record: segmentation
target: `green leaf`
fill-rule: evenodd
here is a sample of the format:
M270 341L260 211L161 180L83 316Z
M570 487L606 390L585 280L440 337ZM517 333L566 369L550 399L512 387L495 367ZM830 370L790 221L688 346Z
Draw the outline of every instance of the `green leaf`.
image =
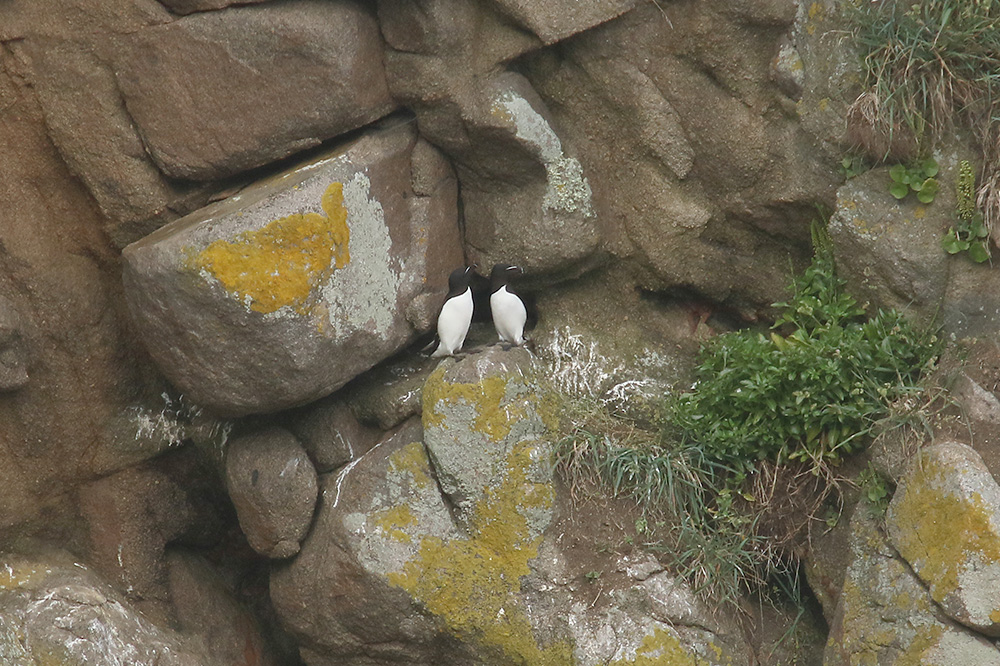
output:
M923 172L927 177L931 177L935 176L939 172L939 168L937 163L933 158L929 158L923 162L922 167Z
M905 184L896 182L892 184L889 189L890 193L897 199L900 200L906 197L910 190L909 186Z
M905 182L904 179L907 175L907 171L906 167L900 164L897 164L890 168L889 173L891 179L897 183L901 183Z
M928 191L920 189L917 194L917 197L919 201L925 204L929 204L932 203L936 195L936 189Z
M988 250L983 242L974 242L969 248L969 255L972 260L978 263L982 263L986 261L991 257Z

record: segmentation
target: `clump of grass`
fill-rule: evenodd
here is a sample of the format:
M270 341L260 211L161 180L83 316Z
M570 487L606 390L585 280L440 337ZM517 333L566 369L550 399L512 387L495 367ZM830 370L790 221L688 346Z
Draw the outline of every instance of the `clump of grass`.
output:
M1000 220L1000 131L997 127L1000 107L1000 0L927 0L917 3L888 0L858 1L849 13L854 26L854 38L862 52L867 78L867 88L855 103L853 112L874 127L890 134L901 131L912 135L926 151L944 133L960 124L973 132L983 151L983 174L978 200L989 228L994 230Z
M840 479L834 468L845 456L862 449L892 413L922 404L921 374L932 366L940 345L935 335L918 331L897 311L880 312L869 319L836 275L831 241L822 221L813 225L814 258L811 266L793 282L789 302L775 304L782 310L769 335L748 329L718 336L702 349L693 390L665 401L658 430L590 394L568 400L565 435L557 447L559 467L572 484L581 479L603 485L616 495L632 497L657 523L667 522L670 534L653 547L672 556L674 569L699 590L722 602L736 601L750 591L765 596L776 578L795 588L797 546L838 494Z

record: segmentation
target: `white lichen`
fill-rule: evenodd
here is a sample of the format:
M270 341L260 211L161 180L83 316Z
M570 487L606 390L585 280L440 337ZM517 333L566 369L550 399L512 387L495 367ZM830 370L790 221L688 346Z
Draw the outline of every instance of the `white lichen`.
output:
M494 110L503 110L505 116L513 123L516 137L534 147L545 169L548 187L543 198L543 209L570 213L579 211L588 217L593 216L592 193L588 180L584 177L582 165L577 159L566 156L560 140L550 125L524 98L509 89L501 94L494 103Z
M357 330L366 330L388 340L396 315L396 299L402 280L400 268L392 253L392 244L381 203L370 195L371 181L365 173L359 171L343 187L344 205L348 212L347 223L350 229L349 251L350 261L344 268L334 271L326 284L321 287L322 298L327 305L329 323L337 337L344 337Z

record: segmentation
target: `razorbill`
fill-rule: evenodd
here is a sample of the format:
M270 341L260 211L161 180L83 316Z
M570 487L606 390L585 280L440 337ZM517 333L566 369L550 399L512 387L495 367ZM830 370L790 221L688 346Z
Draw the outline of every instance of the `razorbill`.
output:
M473 300L470 282L474 270L474 266L455 269L449 276L449 291L438 318L437 325L437 333L439 344L431 356L437 357L452 355L462 347L470 327L473 313Z
M494 325L501 341L510 343L514 345L520 345L524 343L523 333L527 317L526 306L519 296L508 289L508 281L513 277L524 273L520 267L507 264L497 264L492 267L490 305Z

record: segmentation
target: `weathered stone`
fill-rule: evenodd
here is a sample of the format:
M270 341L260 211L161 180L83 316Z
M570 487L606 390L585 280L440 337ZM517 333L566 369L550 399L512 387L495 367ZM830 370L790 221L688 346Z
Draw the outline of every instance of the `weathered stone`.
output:
M196 12L217 10L237 4L242 5L268 1L266 0L159 0L159 2L172 11L179 14L187 14Z
M522 349L506 351L497 345L482 352L440 362L423 389L423 428L414 418L363 456L325 479L320 514L298 557L272 573L272 597L283 620L301 640L303 658L311 665L413 663L541 664L591 666L622 660L687 659L700 664L748 664L748 653L737 632L696 601L692 593L658 566L644 568L639 580L608 592L612 608L594 612L592 590L576 591L557 538L545 538L553 517L555 493L550 445L546 436L550 406L533 382L532 357Z
M22 319L13 307L13 303L7 298L0 296L0 391L6 391L15 390L24 386L29 380L27 369L29 363L28 352L22 329L23 325Z
M165 222L170 209L183 211L190 200L203 202L208 196L206 188L168 181L150 160L142 140L121 100L112 65L108 64L107 44L93 45L35 38L18 45L18 53L27 61L32 82L40 101L49 135L69 167L86 186L107 219L103 225L120 247L150 232Z
M491 5L445 0L412 1L382 0L379 4L380 23L391 49L386 54L387 74L392 95L417 113L422 133L453 160L461 182L470 259L485 267L500 261L519 264L529 272L560 270L592 254L598 242L590 188L583 166L557 132L545 105L523 77L498 66L539 45L536 39L513 25ZM471 29L483 38L471 41L458 39L456 30Z
M142 614L123 601L91 571L64 552L25 555L3 554L0 558L0 654L10 666L32 666L36 664L86 664L94 666L214 666L220 663L173 631L155 626Z
M454 203L454 181L445 179L431 197L415 196L411 189L410 155L416 141L412 124L401 124L377 130L187 217L126 248L124 278L129 308L150 352L166 376L195 403L229 415L271 411L301 405L328 394L408 343L415 332L406 315L420 319L408 305L425 294L444 294L448 273L463 262Z
M320 511L315 524L297 557L272 571L271 598L282 621L299 640L303 657L310 666L402 662L416 664L454 663L444 655L454 656L457 644L441 639L437 622L417 611L415 601L393 581L393 576L402 577L407 561L418 559L424 548L441 547L461 537L437 488L423 447L420 421L413 419L342 470L323 477Z
M342 395L362 423L386 432L396 427L411 416L420 415L422 389L427 377L435 367L434 363L401 355L375 367L357 378L343 388Z
M375 430L362 425L351 410L340 397L332 397L313 403L289 415L287 426L300 442L315 465L318 473L323 474L331 471L366 453L377 441L379 433Z
M562 43L558 55L546 50L522 58L522 70L548 106L562 142L573 148L587 175L603 247L642 271L630 278L648 289L665 290L681 287L707 299L724 303L749 318L759 317L768 304L783 299L789 259L809 245L804 233L809 209L831 195L837 175L816 159L816 143L784 109L791 103L772 81L771 61L792 18L786 2L769 9L762 2L752 30L731 3L709 2L664 6L666 18L653 3L639 3L632 11Z
M442 363L426 382L422 395L425 444L442 489L449 499L467 518L492 490L499 486L509 471L511 457L526 455L517 451L520 444L540 439L546 430L535 389L521 378L531 367L531 356L524 348L517 348L506 351L500 346L494 346L481 353L455 364ZM540 458L525 472L527 481L537 484L551 483L552 469L539 451ZM531 512L539 533L552 518L544 506Z
M1000 504L1000 488L973 448L957 442L944 442L924 449L898 487L889 508L887 523L892 543L930 590L931 596L952 619L988 635L1000 637L1000 518L995 510Z
M376 22L360 5L348 1L298 0L291 2L230 8L223 12L200 13L127 35L116 66L116 74L128 109L154 161L169 177L199 180L214 179L256 167L367 124L389 113L395 107L385 83L381 40Z
M771 65L772 78L785 95L796 100L801 98L805 80L805 71L802 59L794 45L789 41L783 41L779 46Z
M613 18L632 8L636 4L636 0L602 0L582 4L573 0L561 0L554 2L538 3L527 0L494 0L505 12L535 34L546 44L551 44L588 29Z
M933 205L921 204L914 199L898 201L887 191L890 180L886 168L871 170L848 181L837 193L837 206L828 225L834 243L839 272L847 279L850 291L859 301L869 303L875 307L907 309L921 316L936 315L948 282L947 256L940 246L941 233L954 209L954 200L943 187Z
M985 422L995 426L1000 425L1000 401L994 393L987 390L971 378L967 372L963 372L957 377L953 390L956 400L960 403L965 414L971 419Z
M131 336L125 323L117 256L102 229L103 218L88 193L69 170L47 135L44 116L27 71L6 41L0 51L0 155L0 198L4 201L0 234L0 291L17 315L29 380L17 390L0 393L0 462L5 480L0 489L0 529L10 532L74 520L74 506L58 513L52 508L58 497L71 505L74 487L83 480L106 474L149 454L126 458L116 452L108 424L145 392L137 379L152 368ZM8 28L8 14L27 10L7 4L3 9L2 31ZM61 8L45 5L55 14Z
M286 558L298 552L300 543L311 525L317 500L317 474L304 449L291 433L278 427L271 427L255 433L236 437L230 442L226 455L226 484L237 513L241 527L251 546L262 555L274 558Z
M180 630L189 636L198 637L211 657L221 664L243 664L263 666L274 666L279 663L262 636L259 625L253 615L237 600L231 588L223 579L203 558L190 552L173 549L166 555L170 596Z
M1000 651L980 636L957 627L942 615L926 590L907 565L894 552L878 527L879 518L869 505L861 504L851 520L851 561L848 567L824 657L824 666L845 666L864 663L879 664L915 663L942 666L957 664L973 664L988 666L1000 665Z
M972 262L964 252L947 257L949 268L947 289L942 302L940 318L944 330L961 338L990 337L1000 331L1000 274L992 270L989 263L979 264ZM947 230L948 226L943 226L939 229L942 237ZM939 192L951 188L944 184ZM996 255L996 248L994 248L994 262Z

